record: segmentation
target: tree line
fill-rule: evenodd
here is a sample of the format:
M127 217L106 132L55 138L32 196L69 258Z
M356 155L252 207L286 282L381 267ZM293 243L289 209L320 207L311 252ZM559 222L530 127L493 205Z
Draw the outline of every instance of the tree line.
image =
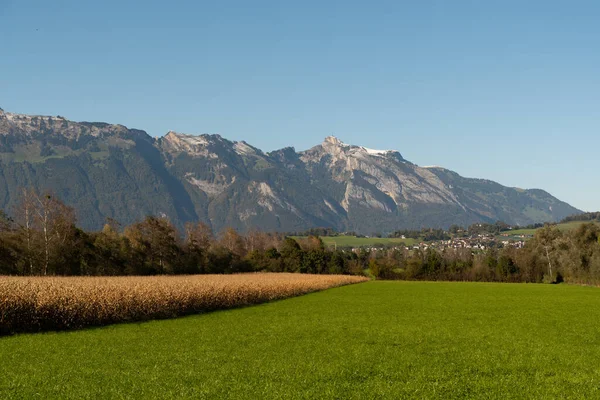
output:
M533 238L527 241L522 248L494 246L478 252L468 248L456 248L448 247L440 250L432 247L425 249L385 249L370 255L369 266L372 274L383 279L438 280L555 283L565 282L591 284L600 284L600 225L592 223L582 223L579 227L570 231L561 231L556 225L548 224L538 230Z
M314 235L302 240L295 240L282 234L254 231L241 235L233 229L227 229L217 235L205 223L187 223L182 233L166 218L150 216L141 221L122 228L117 221L109 219L101 231L87 232L77 227L74 210L63 203L51 193L38 194L35 190L22 189L20 203L10 216L0 211L0 275L135 275L229 273L258 271L336 274L361 274L368 261L353 252L331 251L326 249L321 239Z
M0 275L132 275L230 273L260 271L329 274L369 274L379 279L494 281L505 282L553 282L600 283L600 226L592 223L583 224L572 231L563 232L554 225L545 225L521 248L495 246L482 251L465 248L409 248L404 247L356 250L327 248L318 236L312 235L302 239L294 239L283 234L254 231L241 235L232 228L215 235L209 226L201 222L186 224L182 233L166 218L150 216L141 221L122 228L115 220L108 220L101 231L90 232L77 228L74 211L49 192L42 194L23 188L20 201L10 217L0 211Z
M586 213L577 214L569 216L563 219L561 222L562 223L578 221L600 221L600 212L584 212Z

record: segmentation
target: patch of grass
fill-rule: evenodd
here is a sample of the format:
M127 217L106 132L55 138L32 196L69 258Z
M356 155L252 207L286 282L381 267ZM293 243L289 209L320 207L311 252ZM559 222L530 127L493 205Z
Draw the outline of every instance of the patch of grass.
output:
M562 231L569 231L577 228L581 225L586 223L593 222L599 224L600 222L596 221L574 221L570 222L557 224L557 228ZM512 230L501 232L504 234L508 234L512 236L519 235L534 235L538 229L515 229L517 230Z
M169 320L121 325L75 332L22 335L0 339L0 398L230 398L243 399L294 398L430 398L449 399L482 398L598 398L600 394L600 293L598 288L555 285L468 283L390 282L374 281L252 307Z
M28 145L15 146L15 151L11 153L0 153L0 160L7 162L28 162L34 164L39 163L43 163L50 159L60 159L73 154L79 154L80 152L72 150L65 146L52 146L52 155L40 155L40 148L39 144L32 144Z
M371 246L380 245L386 245L411 246L418 242L418 240L410 238L405 239L395 238L368 238L339 235L341 236L321 237L321 238L326 246L351 247ZM296 239L302 239L306 237L292 237Z
M516 229L514 230L510 230L501 232L501 236L503 234L508 234L509 236L528 235L534 235L537 230L538 229Z
M107 158L110 156L110 152L107 150L103 150L101 151L93 152L89 152L90 155L93 160L102 160Z
M254 163L254 168L258 170L263 170L271 167L271 166L265 159L261 158L257 158L255 164Z

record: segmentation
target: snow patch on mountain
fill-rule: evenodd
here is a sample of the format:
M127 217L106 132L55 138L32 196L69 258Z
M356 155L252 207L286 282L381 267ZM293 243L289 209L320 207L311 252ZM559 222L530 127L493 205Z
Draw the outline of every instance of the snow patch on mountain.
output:
M360 147L364 150L369 154L372 155L383 155L394 152L398 152L395 150L377 150L364 147Z
M335 156L338 159L349 156L356 157L362 157L366 155L380 157L395 153L400 154L397 150L379 150L366 147L347 144L343 142L335 136L327 136L324 140L321 146L324 150Z

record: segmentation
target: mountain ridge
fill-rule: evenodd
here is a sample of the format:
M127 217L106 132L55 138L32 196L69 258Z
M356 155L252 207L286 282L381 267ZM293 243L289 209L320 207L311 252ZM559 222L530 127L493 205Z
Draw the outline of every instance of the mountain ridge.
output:
M0 115L0 207L10 210L18 201L18 188L28 186L41 190L50 189L75 208L82 226L89 229L99 229L107 216L127 225L150 214L166 215L178 226L194 221L203 221L217 230L230 226L243 231L254 228L267 230L294 231L320 226L368 233L406 228L441 227L499 220L520 225L561 219L580 211L540 189L520 189L507 187L486 179L466 178L446 168L433 166L421 167L409 161L397 150L377 150L345 143L334 136L327 136L323 142L307 150L297 151L292 147L266 152L244 141L231 141L217 134L194 135L172 131L160 137L152 137L142 130L130 129L123 125L94 122L73 122L62 117L32 116L2 111Z

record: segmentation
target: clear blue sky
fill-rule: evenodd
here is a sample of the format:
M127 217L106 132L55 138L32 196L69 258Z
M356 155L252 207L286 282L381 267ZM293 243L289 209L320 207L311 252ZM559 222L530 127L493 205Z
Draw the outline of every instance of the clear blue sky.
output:
M105 121L142 129L157 137L171 130L189 133L218 133L232 140L244 140L267 151L290 145L303 150L321 142L325 136L333 134L346 142L376 148L400 150L406 158L420 165L442 165L466 176L492 179L509 186L544 189L575 206L587 210L600 210L600 1L592 1L286 1L54 1L0 0L0 106L10 112L61 115L74 120Z

